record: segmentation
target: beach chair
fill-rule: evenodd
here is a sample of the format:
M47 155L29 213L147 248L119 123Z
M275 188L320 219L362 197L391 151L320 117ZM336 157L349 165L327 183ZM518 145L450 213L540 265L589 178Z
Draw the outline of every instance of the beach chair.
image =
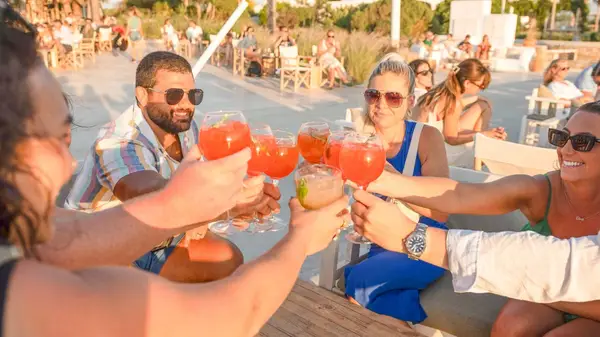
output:
M292 84L294 93L303 85L307 88L310 88L311 71L310 62L312 61L305 61L308 57L298 56L298 46L291 46L287 47L279 46L280 72L280 91L284 91L288 85ZM304 64L301 63L305 60Z
M443 336L442 332L462 337L472 337L489 336L493 324L501 308L505 304L507 299L499 296L488 294L458 294L453 291L451 273L447 272L443 277L421 292L421 303L427 313L428 317L424 322L416 326L416 330L426 332L433 336ZM342 277L344 268L349 265L357 264L366 258L366 254L361 255L360 246L348 243L341 236L338 240L334 241L322 252L318 285L326 289L339 293L344 293L344 282L338 282ZM493 216L457 215L451 215L447 223L449 228L456 229L482 230L487 232L518 231L528 221L518 210L507 214ZM450 178L461 182L480 183L493 181L502 177L489 173L454 167L450 167ZM347 248L340 257L340 247Z
M474 166L475 170L481 171L483 163L488 171L497 175L510 175L519 174L536 175L556 170L558 165L557 154L555 150L514 143L491 138L479 133L475 135L474 148L474 153L475 159Z
M551 92L543 85L538 88L533 89L531 95L524 98L529 101L528 110L526 115L522 117L521 126L519 136L519 143L535 146L548 147L547 138L547 132L549 128L557 128L559 124L569 116L571 111L570 105L571 101L560 100L553 98Z

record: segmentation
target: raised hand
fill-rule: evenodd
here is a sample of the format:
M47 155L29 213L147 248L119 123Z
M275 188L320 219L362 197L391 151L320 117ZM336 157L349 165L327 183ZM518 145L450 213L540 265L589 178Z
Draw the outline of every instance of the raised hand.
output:
M416 225L413 221L409 220L396 205L386 202L379 198L367 192L358 189L354 194L355 201L351 207L352 211L351 216L354 223L354 227L357 232L373 242L388 250L399 252L404 252L404 247L402 240L410 234L414 229Z
M317 210L308 211L303 208L297 198L290 200L289 205L291 214L289 230L292 235L298 235L306 238L308 243L307 250L307 255L311 255L326 248L344 224L344 220L348 219L348 212L346 208L348 203L348 198L345 196L327 206Z
M164 189L158 192L164 209L172 215L174 220L170 224L179 227L212 220L235 206L239 200L244 198L244 187L243 183L247 168L247 164L251 156L250 149L245 149L233 155L221 159L204 162L199 161L201 155L198 147L192 147Z

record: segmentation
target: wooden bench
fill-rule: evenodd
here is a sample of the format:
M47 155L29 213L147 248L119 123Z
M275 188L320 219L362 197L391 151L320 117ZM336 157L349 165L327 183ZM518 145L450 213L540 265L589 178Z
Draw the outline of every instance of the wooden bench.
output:
M408 328L394 318L377 314L361 307L350 303L344 298L324 289L299 279L286 300L274 315L261 330L258 336L272 337L287 336L328 336L351 337L367 336L372 337L386 336L407 337L424 337L423 335Z

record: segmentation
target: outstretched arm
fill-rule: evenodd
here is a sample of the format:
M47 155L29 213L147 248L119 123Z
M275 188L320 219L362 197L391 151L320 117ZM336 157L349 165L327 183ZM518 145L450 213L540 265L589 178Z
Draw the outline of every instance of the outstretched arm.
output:
M72 331L94 331L100 336L254 336L285 299L296 279L305 257L326 247L336 233L342 220L337 216L346 206L349 199L345 197L318 211L304 211L296 199L290 203L292 214L289 233L273 248L262 257L238 269L232 276L222 280L204 284L190 284L172 283L153 275L133 269L115 267L92 269L73 273L28 261L19 263L13 274L7 306L7 324L27 336L56 335L72 335ZM12 318L25 315L31 319L26 322ZM26 323L33 321L37 324Z
M519 209L527 210L530 206L533 196L539 192L539 180L543 178L520 175L508 176L493 182L485 183L461 183L448 178L434 177L410 177L385 171L378 180L370 185L368 190L401 200L412 204L450 214L467 214L490 215L502 214Z
M448 269L452 272L455 292L489 293L539 303L549 303L558 301L581 302L600 300L600 288L596 285L600 274L600 235L566 239L562 240L554 237L546 237L530 231L489 233L465 230L446 230L430 227L427 230L426 248L420 260ZM352 207L352 219L358 232L364 235L373 242L391 251L405 252L404 244L397 238L406 238L415 228L416 224L404 216L398 208L364 191L356 191L354 195L356 200ZM585 317L597 318L598 311L594 304L553 303L556 308L574 308Z

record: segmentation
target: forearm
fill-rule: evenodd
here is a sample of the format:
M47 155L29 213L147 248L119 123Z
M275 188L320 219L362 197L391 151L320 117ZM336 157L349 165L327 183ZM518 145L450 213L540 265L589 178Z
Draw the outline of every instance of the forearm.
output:
M600 300L600 289L596 284L600 274L600 235L563 240L553 237L545 237L533 232L509 232L491 233L451 230L447 237L448 265L452 272L455 291L460 292L492 293L512 298L539 303L548 303L560 301L581 302Z
M281 305L293 287L306 256L306 249L308 242L308 237L303 233L293 233L287 235L268 252L256 260L241 267L225 282L229 283L228 289L233 292L226 310L230 313L235 313L237 324L227 324L209 329L219 333L224 336L254 336ZM223 328L233 329L227 333Z
M460 145L472 142L474 141L474 138L477 133L477 131L469 130L461 130L463 131L459 131L456 135L444 135L444 138L446 142L450 145Z
M448 218L448 214L434 210L425 207L419 206L412 204L408 204L409 208L411 209L420 215L423 216L430 218L439 222L446 222Z
M582 317L588 318L593 320L600 321L600 301L593 301L589 302L579 302L581 303L573 302L558 302L546 304L555 309Z
M95 213L71 212L67 213L63 210L54 218L56 229L55 234L52 240L37 247L40 254L46 262L66 268L77 269L105 265L128 265L167 238L198 226L197 224L185 227L165 226L166 223L174 221L173 215L168 212L156 198L154 193L140 198L134 199L116 207Z
M389 175L390 179L379 185L386 190L380 192L381 194L398 199L411 204L411 208L420 214L426 216L432 215L436 211L450 214L457 213L461 213L461 202L459 198L461 188L459 183L451 179L440 177L410 177L397 174Z

